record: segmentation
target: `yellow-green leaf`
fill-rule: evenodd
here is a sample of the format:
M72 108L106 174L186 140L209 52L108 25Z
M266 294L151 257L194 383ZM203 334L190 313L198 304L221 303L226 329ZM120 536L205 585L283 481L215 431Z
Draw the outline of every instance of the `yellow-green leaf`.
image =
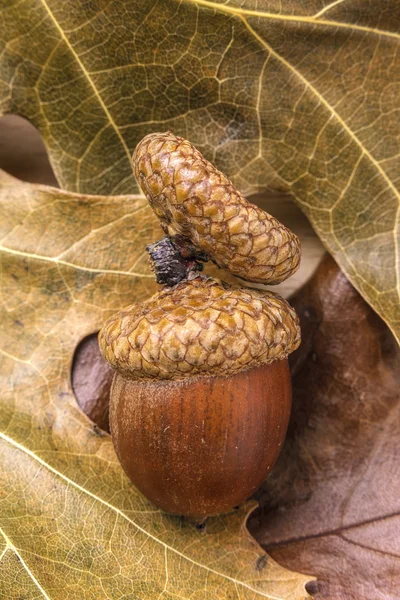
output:
M355 286L400 337L399 269L400 87L400 15L397 1L361 2L357 0L259 1L253 0L119 0L80 2L73 0L7 0L0 24L0 110L24 115L40 129L61 186L72 191L108 194L135 193L137 188L129 158L137 142L146 132L169 129L190 139L246 193L270 187L290 191L309 218L320 237Z
M74 351L82 338L98 329L113 311L150 295L156 286L148 266L143 247L160 236L159 226L145 200L139 196L111 197L77 195L50 188L21 183L0 171L1 298L0 383L0 530L0 597L9 600L23 598L61 600L166 600L186 599L207 600L301 600L308 597L304 586L310 577L285 570L264 553L244 527L249 505L227 516L209 520L205 534L176 517L171 517L154 508L129 482L115 456L110 437L92 424L79 408L71 390L70 371Z

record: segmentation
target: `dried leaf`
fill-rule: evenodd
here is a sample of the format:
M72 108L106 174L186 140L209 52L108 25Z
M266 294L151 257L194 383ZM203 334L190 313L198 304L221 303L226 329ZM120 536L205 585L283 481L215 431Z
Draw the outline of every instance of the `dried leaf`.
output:
M84 338L78 346L75 352L71 370L71 384L77 402L85 414L101 429L110 433L109 416L110 391L114 375L114 371L106 361L101 357L98 339L98 331Z
M306 570L312 567L318 582L315 600L398 600L400 585L400 481L398 468L400 452L400 351L387 328L349 283L329 256L321 265L313 279L291 299L301 319L304 335L303 344L293 362L293 408L291 424L283 452L260 497L264 507L258 523L254 520L251 527L258 539L282 564Z
M81 339L101 326L107 316L124 305L148 296L155 287L144 254L144 245L159 235L158 226L143 199L135 196L120 198L73 195L56 189L21 183L2 173L0 183L2 288L0 369L1 403L1 535L0 597L10 599L31 598L70 600L193 598L197 600L248 599L300 600L309 597L304 587L309 577L284 569L266 555L243 526L251 504L227 516L209 520L206 534L176 517L167 516L156 509L130 484L115 456L110 437L94 426L78 407L71 389L70 372L74 351Z
M77 2L73 0L8 0L0 25L0 110L24 115L41 130L60 186L72 191L108 194L134 193L137 189L130 158L139 139L151 131L169 130L188 138L246 193L267 188L290 191L311 221L321 239L362 295L400 337L398 240L399 230L399 44L400 7L394 0L381 0L378 7L374 2L316 0L285 2L244 0L182 0L142 0Z

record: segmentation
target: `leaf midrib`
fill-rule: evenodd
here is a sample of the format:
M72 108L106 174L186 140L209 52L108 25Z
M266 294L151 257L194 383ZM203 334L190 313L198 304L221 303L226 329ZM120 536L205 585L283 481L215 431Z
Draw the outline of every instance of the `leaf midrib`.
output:
M23 452L31 458L38 462L42 466L66 482L67 484L72 486L113 511L143 534L169 551L198 567L206 571L233 583L235 585L241 586L257 594L262 597L272 600L281 600L280 598L263 592L242 581L236 579L226 574L217 571L203 564L198 562L187 556L178 550L170 546L147 531L132 520L122 511L83 487L57 470L30 450L0 431L0 438L12 446Z
M343 525L339 527L329 529L314 533L289 537L273 543L263 545L267 552L273 550L292 544L326 537L339 535L365 526L390 519L400 517L400 511L395 511L390 513L352 523L348 525Z
M34 260L49 262L54 264L69 267L84 272L101 274L106 275L118 275L154 279L154 275L151 273L141 273L133 271L127 271L107 269L102 269L86 267L81 265L63 260L56 257L51 257L28 252L21 251L3 246L0 246L0 252Z
M113 128L119 139L127 157L131 171L134 177L134 172L131 154L119 129L101 96L94 82L78 54L73 47L66 34L57 20L54 14L51 10L46 0L41 0L42 4L60 35L70 51L92 89L112 128Z
M23 567L35 585L42 594L45 600L51 600L51 599L29 568L17 548L12 544L10 540L2 529L0 527L0 533L5 540L5 548L3 552L0 556L0 562L8 551L14 552L21 563Z
M313 16L291 15L241 8L232 7L225 4L221 4L208 0L180 0L188 4L201 6L212 9L216 11L240 17L256 17L264 19L310 24L353 30L363 31L361 32L391 37L400 40L400 34L388 31L355 24L351 24L340 21L319 18L317 13ZM332 3L332 6L337 3Z

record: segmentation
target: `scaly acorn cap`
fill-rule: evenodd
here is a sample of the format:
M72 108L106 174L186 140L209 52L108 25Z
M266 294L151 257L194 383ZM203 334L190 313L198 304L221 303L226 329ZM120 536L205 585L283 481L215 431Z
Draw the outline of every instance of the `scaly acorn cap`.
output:
M218 266L247 281L272 284L277 284L289 277L298 269L301 254L299 238L276 219L245 199L225 175L215 168L189 141L167 132L148 134L136 147L133 158L136 177L151 206L158 217L164 230L169 236L182 235L188 238L196 248L206 253Z
M299 346L300 340L299 320L295 312L283 298L269 291L235 287L205 276L195 276L172 287L166 287L142 304L130 306L112 317L106 322L99 334L99 344L103 356L123 377L138 379L162 379L177 380L199 375L208 376L226 376L285 357Z

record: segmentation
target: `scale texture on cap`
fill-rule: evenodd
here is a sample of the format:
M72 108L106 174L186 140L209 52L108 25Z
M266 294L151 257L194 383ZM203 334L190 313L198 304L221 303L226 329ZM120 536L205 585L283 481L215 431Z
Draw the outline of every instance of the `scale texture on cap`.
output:
M283 298L269 291L232 287L217 280L197 275L192 279L164 289L142 304L129 307L115 315L106 322L99 334L100 349L105 359L125 377L139 379L181 379L197 375L229 375L259 365L285 358L300 344L300 331L298 318L295 312Z
M208 161L201 154L189 141L167 132L147 135L137 146L133 158L136 177L150 204L158 217L165 232L170 236L178 234L188 237L197 248L207 253L216 264L244 280L271 284L280 283L296 271L300 262L300 244L297 236L281 224L278 220L246 200L230 181Z

